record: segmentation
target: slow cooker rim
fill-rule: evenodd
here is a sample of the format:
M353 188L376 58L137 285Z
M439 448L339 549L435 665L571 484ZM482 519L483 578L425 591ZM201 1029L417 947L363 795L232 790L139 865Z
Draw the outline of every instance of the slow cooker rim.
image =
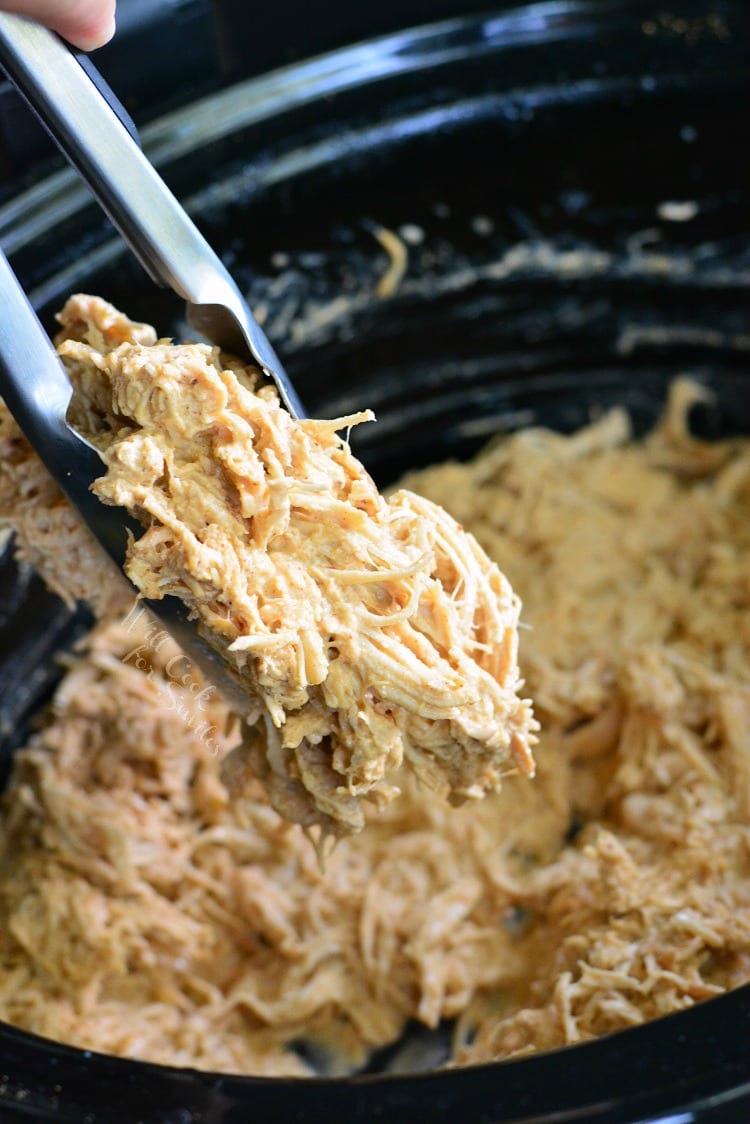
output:
M478 45L483 52L585 37L590 40L618 28L618 20L646 23L646 15L657 10L651 0L537 0L508 9L491 10L420 25L359 42L239 82L165 114L140 129L142 147L156 167L162 168L209 142L215 142L239 130L285 114L322 98L349 91L363 84L384 81L396 74L429 69L447 61L457 61ZM90 195L72 168L62 167L0 206L0 244L9 257L35 238L51 219L57 222L92 204ZM703 9L699 0L684 3L685 16ZM377 73L373 68L373 57L387 64Z

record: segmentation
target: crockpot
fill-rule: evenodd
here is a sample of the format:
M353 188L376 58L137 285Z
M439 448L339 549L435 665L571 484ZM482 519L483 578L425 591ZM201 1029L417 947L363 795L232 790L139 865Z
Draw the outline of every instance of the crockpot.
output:
M383 485L409 467L473 453L490 435L532 423L572 430L612 403L626 404L641 432L654 422L671 378L690 370L716 389L715 402L697 412L695 424L707 437L750 431L749 313L750 115L747 110L750 34L744 2L682 3L678 15L652 3L596 1L529 4L411 28L235 84L154 120L143 132L144 147L250 296L311 413L332 416L370 405L380 420L357 437L357 452ZM560 1051L461 1070L413 1072L424 1056L441 1057L444 1028L425 1045L418 1027L352 1078L268 1079L215 1075L125 1060L70 1048L0 1024L0 1120L165 1124L342 1120L526 1122L609 1121L747 1121L750 1117L750 988L744 987L653 1023ZM178 300L150 284L71 173L59 170L0 207L0 240L50 330L54 311L72 290L91 290L175 336L185 330ZM4 553L0 591L0 759L5 772L57 673L53 656L86 628L86 615L70 613ZM401 244L395 271L382 231L394 232Z

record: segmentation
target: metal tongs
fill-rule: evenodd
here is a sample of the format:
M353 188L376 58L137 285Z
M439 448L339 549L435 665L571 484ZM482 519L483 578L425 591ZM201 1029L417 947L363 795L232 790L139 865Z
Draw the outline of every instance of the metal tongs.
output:
M303 408L275 353L229 273L141 151L134 128L116 100L88 60L77 57L56 35L19 17L0 12L0 64L92 192L154 282L172 289L186 301L188 323L207 340L256 364L273 379L292 416L304 416ZM68 426L66 416L72 388L54 349L4 256L0 253L0 393L38 455L101 545L121 569L124 563L128 529L138 535L142 529L120 509L105 506L89 491L94 479L103 474L99 455ZM201 636L182 603L169 596L160 602L145 602L194 663L236 705L247 705L247 698L230 669Z

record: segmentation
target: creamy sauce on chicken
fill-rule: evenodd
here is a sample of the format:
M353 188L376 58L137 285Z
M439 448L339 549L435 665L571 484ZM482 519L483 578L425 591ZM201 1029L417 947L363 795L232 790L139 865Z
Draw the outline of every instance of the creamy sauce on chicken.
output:
M397 794L394 774L405 764L429 787L458 803L497 790L508 771L534 772L530 748L535 727L529 703L521 698L517 656L519 602L497 566L442 508L404 489L385 500L338 431L372 417L368 413L333 421L295 420L281 407L275 389L260 384L259 375L206 345L159 341L151 328L133 323L99 298L77 296L62 311L59 350L75 388L71 420L99 450L108 471L93 487L103 502L125 507L145 524L144 535L130 544L125 571L145 598L178 595L246 688L251 729L230 766L234 784L243 787L243 765L263 779L273 804L288 819L338 835L362 830L364 800L381 807Z

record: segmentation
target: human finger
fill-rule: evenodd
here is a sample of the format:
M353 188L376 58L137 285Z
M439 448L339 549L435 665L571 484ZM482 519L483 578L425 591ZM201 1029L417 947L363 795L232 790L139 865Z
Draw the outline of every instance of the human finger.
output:
M91 51L103 45L110 40L115 30L115 0L0 0L0 8L17 13L41 23L58 33L71 44L85 51Z

